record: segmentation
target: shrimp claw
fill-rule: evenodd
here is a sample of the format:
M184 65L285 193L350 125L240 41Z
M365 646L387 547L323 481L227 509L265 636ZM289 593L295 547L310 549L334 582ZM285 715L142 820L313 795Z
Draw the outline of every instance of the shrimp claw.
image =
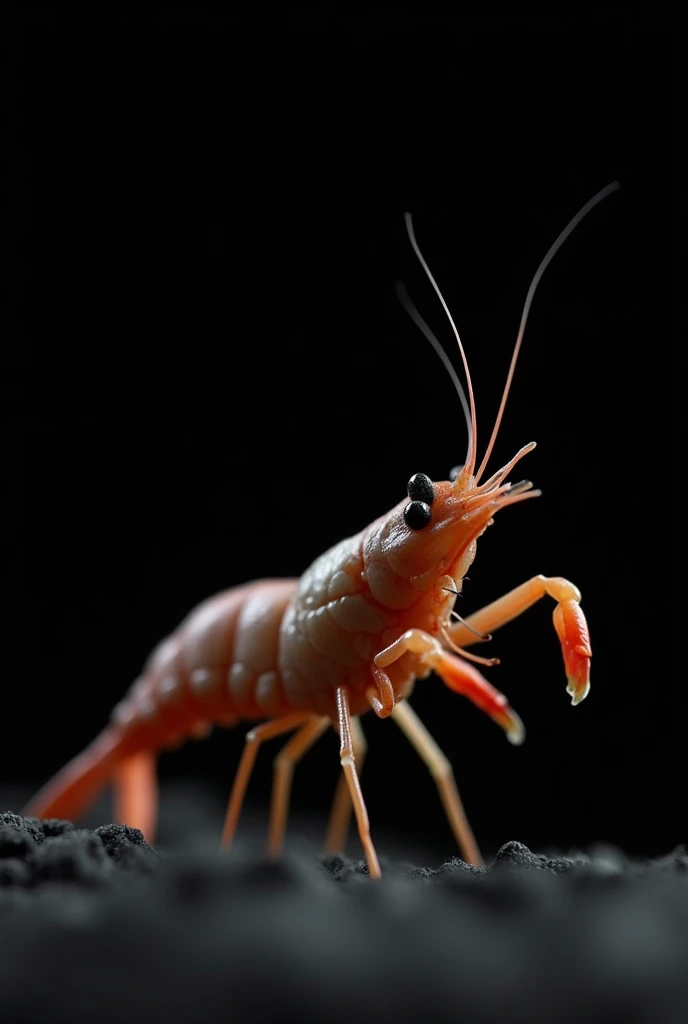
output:
M590 661L592 654L589 632L584 614L580 606L581 594L576 586L562 577L548 577L537 575L466 619L464 623L451 623L447 628L447 633L455 645L466 646L476 642L475 632L491 632L519 615L545 595L552 597L557 603L553 616L554 625L561 644L567 678L567 692L572 698L572 705L579 704L588 694L590 687Z
M506 697L488 683L481 673L470 664L439 647L427 659L446 685L452 690L469 698L478 708L486 713L499 725L503 728L510 743L518 746L525 740L525 730L522 720L510 706Z
M506 697L491 686L478 670L463 659L445 651L437 640L429 634L419 629L408 629L401 637L378 654L374 660L377 667L387 667L408 652L418 655L426 666L433 668L450 689L467 697L481 710L485 712L504 729L510 742L518 746L525 739L525 731L522 721L509 705Z
M587 695L590 688L590 661L592 654L587 623L579 603L574 598L561 601L554 610L553 617L554 625L561 642L568 682L567 692L572 698L572 705L578 705Z

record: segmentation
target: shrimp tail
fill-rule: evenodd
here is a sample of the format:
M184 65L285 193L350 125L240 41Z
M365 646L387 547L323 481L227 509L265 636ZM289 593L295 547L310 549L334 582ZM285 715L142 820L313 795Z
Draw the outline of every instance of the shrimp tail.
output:
M122 745L121 731L111 726L103 730L93 742L59 771L32 799L22 812L25 817L56 818L75 820L90 807L113 777L126 755Z

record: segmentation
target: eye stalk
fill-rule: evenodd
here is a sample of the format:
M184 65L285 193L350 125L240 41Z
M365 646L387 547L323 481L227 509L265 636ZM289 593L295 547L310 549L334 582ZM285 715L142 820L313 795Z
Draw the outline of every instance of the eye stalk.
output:
M432 482L426 474L420 473L416 473L410 479L407 485L407 493L412 503L419 502L431 506L435 499L435 494Z
M413 530L418 530L422 529L430 523L431 517L431 510L429 505L425 502L418 500L413 500L406 505L403 513L405 522L408 527Z

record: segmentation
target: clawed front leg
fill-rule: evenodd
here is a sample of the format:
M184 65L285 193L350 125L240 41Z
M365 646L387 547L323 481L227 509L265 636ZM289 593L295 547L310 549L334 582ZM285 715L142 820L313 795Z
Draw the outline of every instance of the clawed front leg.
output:
M549 594L557 603L553 615L554 625L561 644L567 678L567 691L572 698L572 704L579 704L587 695L590 688L590 661L592 654L587 624L580 605L581 595L577 587L562 577L548 577L537 575L484 608L470 616L464 622L454 623L446 630L452 643L462 648L478 641L476 634L490 633L519 615L543 597Z
M378 671L382 671L409 651L420 656L425 664L435 670L449 688L467 697L479 708L485 712L504 729L510 742L518 745L524 740L525 732L521 719L509 705L507 698L488 683L479 671L466 661L444 650L439 641L429 634L419 629L409 629L374 658L373 665Z

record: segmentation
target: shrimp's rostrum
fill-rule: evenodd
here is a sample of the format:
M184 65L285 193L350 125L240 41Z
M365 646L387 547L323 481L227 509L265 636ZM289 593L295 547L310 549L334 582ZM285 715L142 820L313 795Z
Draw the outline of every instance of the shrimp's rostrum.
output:
M157 801L155 759L159 752L205 734L215 725L232 726L243 720L259 723L250 728L232 787L222 837L226 847L232 840L260 742L291 731L295 733L276 759L269 827L269 851L278 855L283 841L293 767L330 725L339 735L342 773L327 828L326 848L335 852L344 845L352 808L371 876L381 875L358 776L366 745L358 717L372 709L380 718L391 716L413 744L434 777L451 827L466 861L482 862L462 806L450 764L408 703L415 681L435 672L450 689L465 696L503 728L511 743L521 743L525 733L518 715L475 665L497 662L466 650L546 595L554 600L554 625L562 646L568 692L576 705L589 691L591 647L577 587L563 578L537 575L464 620L453 611L465 574L475 558L478 539L502 509L538 495L529 481L507 482L516 463L535 447L533 442L522 447L508 463L481 483L498 429L535 286L555 252L586 212L619 185L613 183L590 200L557 238L536 273L527 298L498 417L482 462L478 468L475 405L465 354L449 311L444 307L456 337L468 385L468 399L451 369L468 422L469 438L465 463L443 482L415 472L400 503L355 536L343 540L313 562L300 579L264 579L230 589L201 603L155 651L99 736L37 793L24 813L39 817L78 817L108 782L115 785L117 819L141 829L148 840L153 840ZM443 306L444 302L418 247L407 215L409 238ZM440 345L406 299L410 313L435 347Z

